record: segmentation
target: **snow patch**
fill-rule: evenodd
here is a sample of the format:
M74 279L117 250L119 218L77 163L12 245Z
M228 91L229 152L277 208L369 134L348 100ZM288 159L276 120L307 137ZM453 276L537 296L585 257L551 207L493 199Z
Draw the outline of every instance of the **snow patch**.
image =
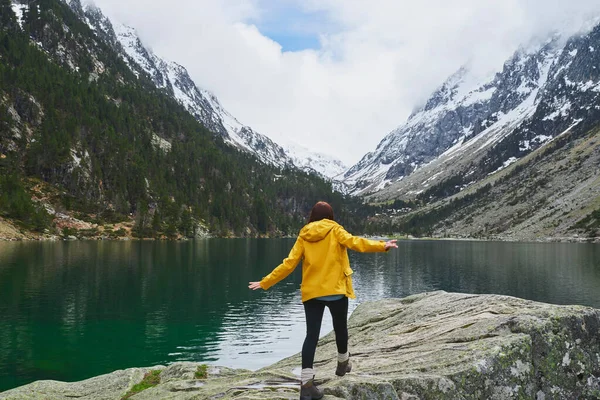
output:
M328 178L333 179L341 178L344 173L348 168L340 161L328 155L314 152L304 147L291 142L290 144L284 146L284 149L295 165L301 169L308 168L312 169L318 172Z
M580 91L585 92L590 90L596 92L600 92L600 83L589 80L586 82L574 82L569 80L568 77L565 77L565 82L568 86L577 88Z
M581 82L578 86L578 88L582 91L587 91L595 87L596 85L596 83L591 80L588 81L582 84Z
M126 54L128 56L145 71L151 74L153 66L148 58L144 57L147 53L143 47L142 44L137 35L135 29L123 24L116 23L113 26L114 31ZM126 63L131 67L130 60L124 57Z
M82 168L82 170L84 175L89 177L89 171L86 167L85 169L85 163L83 166L81 162L87 159L89 160L89 154L87 150L86 149L80 158L79 154L80 154L77 150L73 148L70 153L73 161L70 167L72 171L76 168Z
M77 156L77 152L75 149L71 149L71 154L73 161L73 162L74 167L78 167L82 164L81 163L82 158Z
M23 20L24 12L29 7L25 4L11 3L11 5L12 9L16 16L16 19L22 30L23 28Z
M497 91L497 87L492 87L484 91L474 91L470 93L462 100L461 105L464 106L468 106L473 104L480 103L490 100L495 92Z
M446 171L439 171L427 179L423 182L422 183L423 186L425 186L427 185L441 174L445 172Z
M371 190L378 191L384 189L388 183L391 183L391 180L385 179L384 179L376 186Z
M558 52L554 52L543 60L539 62L538 67L540 71L540 75L538 80L535 84L536 88L529 91L529 95L516 107L505 114L501 112L496 113L497 122L492 125L475 137L465 143L455 145L442 154L439 158L444 157L449 160L463 153L478 144L478 147L473 151L478 152L498 142L511 133L515 128L534 114L537 107L536 99L540 89L545 85L548 80L550 68L558 57Z
M543 144L551 140L552 140L552 136L545 135L541 134L543 135L539 135L534 138L533 141L535 141L541 144Z
M550 142L553 141L569 132L569 131L583 121L583 119L576 119L573 124L570 126L564 131L550 140Z
M503 164L503 165L493 172L487 175L492 175L506 168L517 161L519 160L515 157L510 157L510 158L506 160Z
M542 119L544 121L550 120L554 120L559 117L565 117L569 114L568 113L572 106L571 102L567 100L562 106L561 108L556 110Z

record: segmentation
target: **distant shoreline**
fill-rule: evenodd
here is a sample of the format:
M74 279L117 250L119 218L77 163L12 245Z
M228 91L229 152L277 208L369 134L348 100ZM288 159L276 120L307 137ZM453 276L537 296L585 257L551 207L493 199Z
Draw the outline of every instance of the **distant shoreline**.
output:
M503 242L526 243L600 243L600 237L591 238L574 236L564 237L552 237L530 238L525 237L521 238L518 238L510 236L500 236L496 237L481 238L461 237L390 237L390 239L404 240L408 241L412 240L417 241L460 241L491 242Z
M200 237L188 238L184 237L172 238L161 237L157 238L149 237L145 238L131 237L121 237L117 238L101 237L64 237L56 235L45 235L25 234L21 233L22 236L16 237L8 237L0 236L0 242L65 242L88 241L108 241L112 242L145 241L180 242L211 239L292 239L296 236L216 236L208 235ZM583 237L554 237L532 238L499 237L481 238L459 237L422 237L386 235L357 235L373 240L425 241L435 241L478 242L496 242L519 243L583 243L600 244L600 237L591 238Z
M80 230L74 229L70 235L59 235L47 233L37 233L22 230L11 221L0 217L0 242L27 241L135 241L178 241L201 240L212 238L227 239L238 239L243 238L262 239L285 238L295 238L295 235L276 235L240 236L214 236L204 227L198 230L196 237L189 238L179 235L173 239L165 236L140 238L132 235L133 222L129 221L113 225L117 228L123 228L121 236L114 236L114 230L105 231L103 226L96 234L85 233L85 229ZM518 237L511 235L501 235L482 238L461 236L449 237L416 237L411 235L393 234L359 235L372 240L389 240L394 239L404 241L462 241L495 242L536 243L600 243L600 237L565 236L555 237L548 236L544 237ZM94 224L93 229L100 228Z

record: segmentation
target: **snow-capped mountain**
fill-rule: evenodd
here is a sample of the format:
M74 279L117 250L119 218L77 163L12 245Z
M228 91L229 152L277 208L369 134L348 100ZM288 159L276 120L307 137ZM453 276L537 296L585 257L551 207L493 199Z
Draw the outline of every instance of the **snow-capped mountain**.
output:
M294 143L289 143L284 146L285 151L297 167L308 172L312 171L320 174L335 181L340 181L348 167L340 161L328 155L314 152L304 147Z
M259 160L278 167L295 166L305 171L308 164L311 170L327 178L332 178L332 170L339 174L340 162L332 158L306 151L299 158L298 153L288 154L285 149L266 136L241 123L222 106L214 94L198 86L191 78L185 67L171 61L167 61L153 53L149 48L142 43L134 28L116 22L112 22L96 7L92 5L81 6L79 0L67 0L70 6L105 42L121 48L123 57L133 71L139 74L138 67L149 76L157 87L166 91L179 102L199 121L211 131L221 136L224 141L242 150L254 154Z
M408 121L385 137L374 152L368 154L345 174L345 181L354 193L371 193L379 191L386 197L418 193L453 176L460 176L464 186L506 166L547 143L560 134L579 125L588 125L598 121L600 86L600 57L596 48L600 49L600 26L588 33L567 38L557 35L537 46L527 49L521 48L504 64L503 69L491 77L478 82L474 80L468 68L462 68L435 91L424 106L409 117Z
M280 167L290 165L291 161L287 156L282 148L267 137L256 132L249 127L243 125L222 107L215 95L206 90L197 87L184 67L174 62L167 61L157 56L143 45L133 28L120 24L113 24L117 39L125 52L130 57L129 62L135 62L150 76L158 88L164 89L182 104L191 114L211 131L222 136L225 141L241 149L255 154L261 161Z
M545 84L550 67L562 50L555 39L540 48L529 52L521 49L506 63L502 72L485 80L481 83L473 82L468 69L463 67L448 79L440 88L436 90L423 107L411 115L406 123L393 131L382 140L375 151L366 155L363 159L346 173L344 180L359 192L370 192L380 190L390 183L404 178L450 149L465 144L470 138L488 136L499 128L517 124L535 111L534 102L541 86Z

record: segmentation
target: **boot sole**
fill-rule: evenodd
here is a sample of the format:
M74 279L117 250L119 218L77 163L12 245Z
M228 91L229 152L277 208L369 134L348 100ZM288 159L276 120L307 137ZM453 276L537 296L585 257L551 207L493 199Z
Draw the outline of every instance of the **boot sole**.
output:
M310 396L306 396L300 397L300 400L319 400L323 398L324 396L317 397L313 397L309 395Z

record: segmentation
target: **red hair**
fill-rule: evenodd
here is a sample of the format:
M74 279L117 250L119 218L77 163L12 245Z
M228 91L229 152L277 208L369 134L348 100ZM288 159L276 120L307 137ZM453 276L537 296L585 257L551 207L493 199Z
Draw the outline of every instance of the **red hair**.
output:
M327 219L334 220L334 215L332 207L326 202L320 201L315 204L312 209L310 215L309 219L309 223L319 221L323 219Z

